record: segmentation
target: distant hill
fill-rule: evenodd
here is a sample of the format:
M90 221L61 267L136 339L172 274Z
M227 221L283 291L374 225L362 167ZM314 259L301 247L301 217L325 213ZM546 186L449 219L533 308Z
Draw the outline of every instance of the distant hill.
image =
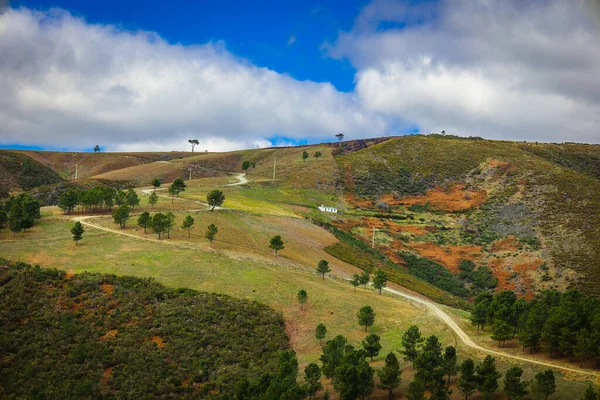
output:
M366 241L371 239L370 231L375 227L381 240L380 250L400 264L409 268L416 261L407 254L414 254L437 263L458 277L469 265L461 262L468 260L489 269L498 281L498 288L510 288L529 296L542 289L578 286L591 293L600 292L600 150L600 146L579 144L547 144L469 139L436 135L424 136L419 135L394 139L336 158L343 175L345 198L354 213L375 212L410 216L410 223L399 223L383 218L358 218L339 222L339 226L356 233ZM470 287L473 279L463 272L465 286Z
M25 155L9 151L0 151L0 198L7 197L10 191L23 191L29 190L38 186L57 183L63 180L56 172L49 167Z

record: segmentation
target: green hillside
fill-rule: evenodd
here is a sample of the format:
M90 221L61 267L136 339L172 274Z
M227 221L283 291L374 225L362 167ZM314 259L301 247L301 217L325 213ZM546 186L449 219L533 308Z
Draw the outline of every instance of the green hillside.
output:
M25 155L9 151L0 151L0 198L7 197L9 192L14 191L29 190L38 186L57 183L62 181L61 177L49 167Z

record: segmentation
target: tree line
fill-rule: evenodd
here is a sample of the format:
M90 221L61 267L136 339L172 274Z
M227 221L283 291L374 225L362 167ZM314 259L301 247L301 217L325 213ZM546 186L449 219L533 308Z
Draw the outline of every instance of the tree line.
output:
M41 207L39 202L28 194L20 194L20 195L11 197L11 198L0 204L0 231L8 227L13 234L29 229L34 226L36 220L41 217L40 212Z
M593 296L583 294L577 290L570 290L563 293L556 291L544 291L529 302L522 298L518 299L514 292L506 290L493 295L485 293L476 296L470 323L483 330L487 324L491 326L492 337L501 346L508 340L517 338L524 349L528 349L532 353L542 350L548 352L551 358L558 354L568 357L572 361L577 357L581 367L587 358L595 359L596 365L600 365L600 300Z

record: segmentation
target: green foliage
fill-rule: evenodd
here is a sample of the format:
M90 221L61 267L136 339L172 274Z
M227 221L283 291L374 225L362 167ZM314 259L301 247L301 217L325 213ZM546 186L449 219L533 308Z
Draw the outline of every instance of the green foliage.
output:
M307 151L303 151L302 156L303 161L305 161L308 157L309 159L309 155Z
M169 189L170 194L179 196L181 192L185 191L186 185L183 179L179 178L175 179Z
M492 337L491 335L492 340L497 340L501 347L505 342L513 337L513 328L506 322L502 320L497 320L492 327Z
M13 233L19 232L22 230L26 230L34 226L36 220L40 218L40 203L28 194L20 194L19 196L13 197L6 201L4 208L7 212L6 218L10 228Z
M441 265L424 257L420 257L414 254L406 252L402 252L398 254L405 260L407 269L414 275L424 280L441 289L449 292L455 295L463 297L467 297L467 291L460 280Z
M476 378L479 390L485 399L491 399L498 388L498 379L503 375L497 371L495 364L495 358L490 355L487 355L483 362L476 367Z
M581 400L598 400L598 393L597 391L591 383L586 389L586 390Z
M376 372L379 378L378 388L388 391L388 398L391 399L393 395L393 390L400 385L402 371L400 370L400 366L397 358L393 352L390 352L386 357L384 367L380 370Z
M325 325L323 323L319 323L316 328L315 335L315 337L319 340L319 344L321 344L322 340L323 339L324 339L327 333L327 329Z
M404 355L404 360L411 362L414 368L416 359L421 350L421 347L424 340L419 329L416 325L412 325L403 335L401 341L403 349L398 351Z
M380 295L381 293L383 288L386 287L387 280L387 276L385 272L379 269L375 271L375 274L373 280L373 285L379 292Z
M113 210L112 215L114 222L114 223L119 225L120 229L125 229L127 220L129 219L130 214L130 210L128 205L124 204Z
M373 360L373 357L377 356L382 347L379 336L373 333L365 338L361 343L362 346L368 356Z
M211 210L212 211L217 207L222 205L223 204L225 200L225 196L222 191L215 189L208 193L206 197L208 204L208 205L212 207Z
M63 181L59 175L50 168L29 157L26 155L9 151L0 151L0 171L2 171L2 179L0 183L0 197L7 197L10 189L30 190L36 187L58 183Z
M512 366L507 370L505 374L504 385L504 390L509 400L520 400L528 393L526 389L529 383L521 381L523 371L520 367L516 366Z
M452 376L456 375L458 371L456 348L452 346L449 346L444 349L442 364L442 368L444 372L447 377L447 386L449 387Z
M160 179L159 178L155 178L151 181L151 185L155 188L154 189L155 192L156 188L160 187L161 185L162 184Z
M63 271L18 264L7 268L0 268L0 324L2 328L0 357L3 361L0 385L6 398L42 398L55 399L100 398L110 399L127 398L198 398L201 392L203 398L234 398L236 383L245 379L255 381L265 371L277 371L276 354L289 346L281 315L258 303L233 299L225 295L201 293L188 289L167 288L150 279L83 273L67 280ZM101 289L111 284L112 294Z
M152 218L152 224L151 224L153 231L157 233L158 234L158 238L160 241L161 235L161 234L167 231L168 225L169 223L168 218L165 214L161 213L156 213Z
M144 233L146 233L148 228L152 228L152 218L148 212L142 212L138 217L137 222L138 226L144 228Z
M370 275L368 271L363 271L360 276L359 278L360 280L360 284L364 285L365 289L370 280Z
M468 400L471 395L479 389L479 384L477 378L475 374L475 366L473 360L469 358L465 359L460 367L460 377L457 386L461 392L465 395L465 399Z
M7 212L1 209L0 210L0 231L6 227L6 223L8 222L8 216Z
M309 400L313 398L314 395L323 389L320 379L322 374L320 367L316 363L311 363L304 369L306 386L306 390L309 396Z
M368 306L364 306L358 311L357 316L358 320L358 324L365 327L365 331L367 331L368 327L373 325L375 320L376 315L372 307L367 305Z
M323 260L323 259L319 261L316 269L318 274L322 275L323 280L325 278L325 274L330 272L329 263L327 260Z
M322 156L322 152L321 151L317 151L314 153L314 157L316 158L320 158Z
M77 246L79 240L82 240L83 236L83 234L85 231L83 225L78 220L70 230L73 236L73 240L75 241Z
M355 291L356 291L356 289L361 283L360 276L357 274L353 274L353 275L350 281L351 285L353 286Z
M210 247L212 247L213 240L214 240L217 233L218 233L218 229L214 224L210 224L207 229L205 236L209 241L210 243Z
M345 348L345 353L340 366L336 369L334 382L334 389L340 393L340 400L352 400L358 398L365 399L373 392L374 386L374 371L365 359L365 355L364 350L356 350L350 345Z
M154 205L158 202L158 195L154 192L153 192L149 195L148 202L152 207L153 209Z
M549 369L545 371L537 373L534 379L531 384L532 392L536 394L539 398L546 399L552 394L556 391L555 378L553 371Z
M188 230L188 239L191 235L191 229L193 229L194 225L195 222L193 217L189 215L187 216L186 216L182 223L181 228L184 229Z
M280 235L276 235L270 239L269 248L273 249L275 253L275 256L278 257L278 251L284 249L284 243Z
M303 305L308 301L308 295L306 291L307 290L301 289L297 294L297 298L298 302L301 306L301 309L303 309Z
M344 356L347 344L347 339L339 334L333 339L326 342L322 349L322 354L319 359L322 363L322 369L323 373L326 377L331 378L335 376L336 370L341 364Z
M245 160L242 164L242 168L246 173L248 169L249 169L251 165L250 161Z

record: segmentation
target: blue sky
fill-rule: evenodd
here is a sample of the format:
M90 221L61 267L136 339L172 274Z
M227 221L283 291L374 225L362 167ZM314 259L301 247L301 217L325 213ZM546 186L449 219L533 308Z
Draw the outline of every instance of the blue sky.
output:
M113 24L128 30L144 30L156 32L171 43L179 43L187 45L200 44L212 41L223 41L229 51L240 57L246 58L256 65L270 68L281 73L286 73L299 80L310 80L318 82L330 82L340 91L350 91L355 87L353 82L355 70L347 60L335 60L325 55L321 47L324 42L334 42L339 31L349 30L352 26L354 19L368 1L300 1L296 0L282 1L224 1L208 0L200 1L178 0L165 1L147 0L109 0L97 1L65 0L43 1L17 0L11 2L11 6L45 10L52 8L62 8L93 23Z
M568 141L600 143L600 80L600 8L594 0L467 0L271 1L151 1L13 0L0 16L0 147L87 150L98 144L107 151L186 150L188 138L198 138L201 148L213 151L331 141L341 131L347 139L436 132L493 139L557 142Z

